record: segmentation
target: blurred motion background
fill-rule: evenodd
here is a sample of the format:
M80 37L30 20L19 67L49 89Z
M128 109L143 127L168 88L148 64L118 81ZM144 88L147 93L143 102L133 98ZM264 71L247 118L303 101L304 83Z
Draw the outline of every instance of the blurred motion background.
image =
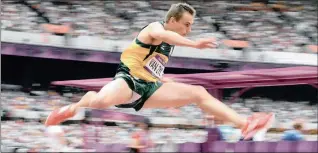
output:
M93 149L84 149L84 134L81 120L75 118L59 126L49 129L44 127L43 122L49 112L55 108L78 101L86 91L80 88L65 86L53 86L51 81L103 78L113 77L119 62L120 53L133 39L138 33L141 28L151 22L163 20L170 5L182 1L150 1L54 0L2 0L1 5L1 136L1 150L13 152L62 151L97 151ZM318 30L317 15L317 1L313 0L291 1L265 0L209 1L201 1L183 0L197 9L197 14L190 38L213 37L217 38L221 45L216 49L202 50L180 47L176 47L166 70L166 74L177 74L257 70L300 66L317 67L317 34ZM254 88L245 92L232 103L231 97L235 96L241 89L237 88L229 88L222 91L222 100L241 114L247 116L256 112L275 112L277 118L273 128L268 131L262 140L269 141L276 141L294 139L287 136L295 127L301 134L301 140L317 141L317 84L288 85L286 86L270 86ZM195 104L179 108L143 110L139 112L128 109L109 108L121 112L148 116L155 125L151 129L151 137L158 147L165 148L162 144L168 145L187 142L206 142L207 133L204 127L211 126L220 128L224 136L224 141L239 141L240 137L230 126L218 121L211 121ZM108 122L100 130L99 135L91 136L105 144L114 143L129 143L131 132L138 130L129 124ZM90 129L96 129L93 125L88 124Z

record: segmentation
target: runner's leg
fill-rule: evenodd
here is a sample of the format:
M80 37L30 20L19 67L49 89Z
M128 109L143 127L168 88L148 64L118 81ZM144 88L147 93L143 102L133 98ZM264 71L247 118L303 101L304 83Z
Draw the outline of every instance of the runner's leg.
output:
M178 107L186 105L190 103L195 103L204 111L208 113L216 116L226 121L235 124L233 125L242 130L242 134L244 139L248 139L254 136L254 134L261 130L269 128L273 123L275 119L275 114L271 113L258 114L250 116L246 119L242 117L229 107L213 97L202 87L200 86L187 85L187 84L171 82L172 83L165 83L144 103L144 108L157 108Z
M127 84L125 80L124 80L120 78L109 83L102 88L98 93L90 92L89 92L85 95L83 97L78 103L74 105L73 109L75 110L81 107L98 108L102 109L103 108L107 108L114 105L123 104L129 101L132 96L132 91Z
M83 97L78 103L70 105L68 105L58 109L51 112L47 119L45 123L45 125L49 126L52 125L56 125L60 123L69 118L73 117L78 109L81 107L85 107L103 109L115 105L127 103L131 98L133 93L124 79L119 78L104 86L97 94L93 92L89 92L83 96Z
M91 102L97 94L98 93L94 91L90 91L88 92L82 97L80 101L76 103L71 106L70 111L75 113L76 111L77 113L78 108L83 107L89 107Z
M168 83L164 83L145 103L143 108L160 108L175 107L179 107L187 105L191 103L195 103L204 111L210 114L212 114L224 120L235 124L239 129L246 125L246 119L242 117L233 110L226 105L210 95L203 87L199 86L189 85L181 83L170 82Z

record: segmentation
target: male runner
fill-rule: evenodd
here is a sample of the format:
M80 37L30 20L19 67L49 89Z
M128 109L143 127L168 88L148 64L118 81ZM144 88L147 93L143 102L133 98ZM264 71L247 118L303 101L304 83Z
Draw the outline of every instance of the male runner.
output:
M164 68L175 46L182 46L195 48L199 49L214 48L215 44L211 38L192 41L184 37L191 32L191 27L194 21L196 11L190 5L183 3L179 3L171 6L167 14L164 22L154 22L144 27L133 41L129 47L124 50L121 56L121 62L113 81L104 86L98 93L94 92L87 92L78 103L66 106L53 111L48 117L45 124L47 126L58 124L75 115L77 111L80 107L98 108L106 108L114 105L121 108L133 108L137 111L143 108L164 108L179 107L193 103L197 104L202 110L219 118L225 121L233 123L236 127L241 129L245 138L250 138L258 131L269 125L274 118L273 114L255 115L247 119L243 118L233 110L218 100L213 97L201 86L197 86L174 82L170 79L163 77Z

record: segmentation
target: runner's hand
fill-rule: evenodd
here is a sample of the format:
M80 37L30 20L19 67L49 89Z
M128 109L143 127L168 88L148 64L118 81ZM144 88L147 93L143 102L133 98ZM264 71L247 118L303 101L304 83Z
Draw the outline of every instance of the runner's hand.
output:
M214 48L216 48L218 45L215 38L204 38L206 39L201 39L197 41L196 40L196 45L194 47L198 49Z

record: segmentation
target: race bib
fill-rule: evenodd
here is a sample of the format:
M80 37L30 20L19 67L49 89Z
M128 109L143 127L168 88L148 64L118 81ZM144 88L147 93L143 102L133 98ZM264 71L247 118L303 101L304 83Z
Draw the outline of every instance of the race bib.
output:
M158 55L156 55L156 56L152 58L148 61L144 67L147 71L157 78L161 78L163 76L164 72L165 66L164 67L165 63L164 60Z

